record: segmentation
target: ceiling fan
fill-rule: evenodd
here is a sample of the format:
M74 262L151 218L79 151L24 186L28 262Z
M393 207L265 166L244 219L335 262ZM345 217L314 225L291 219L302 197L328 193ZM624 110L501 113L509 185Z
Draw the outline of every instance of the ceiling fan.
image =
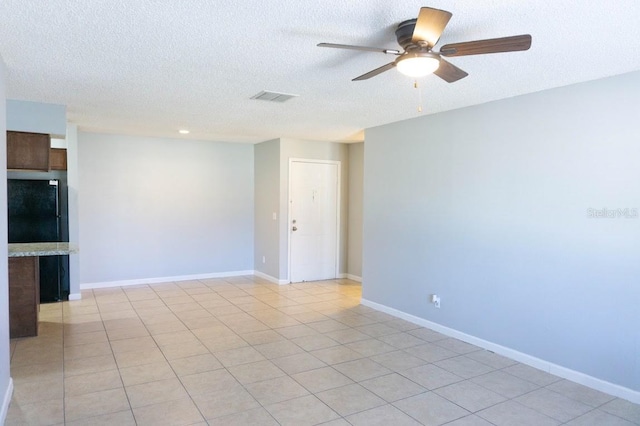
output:
M325 47L376 52L398 56L394 61L366 73L351 80L359 81L368 79L396 67L401 73L413 77L420 77L433 73L447 82L452 83L465 77L469 74L447 61L442 57L449 57L528 50L531 45L532 38L529 34L515 36L448 44L441 47L438 52L433 49L453 14L447 11L426 7L421 7L418 19L412 19L401 22L395 32L398 44L402 47L403 51L390 49L330 43L319 43L318 47Z

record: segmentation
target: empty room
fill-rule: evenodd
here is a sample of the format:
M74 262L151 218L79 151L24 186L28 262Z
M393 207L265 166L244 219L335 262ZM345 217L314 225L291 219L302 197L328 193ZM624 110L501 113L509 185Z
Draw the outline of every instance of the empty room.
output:
M0 232L6 241L0 260L0 424L13 425L542 425L640 425L640 81L640 3L630 0L584 4L576 1L413 2L280 0L257 2L6 0L0 3L0 157L5 163Z

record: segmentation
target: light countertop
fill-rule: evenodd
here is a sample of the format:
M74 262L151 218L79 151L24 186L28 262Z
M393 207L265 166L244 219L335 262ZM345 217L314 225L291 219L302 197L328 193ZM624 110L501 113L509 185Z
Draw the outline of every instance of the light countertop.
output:
M78 248L76 244L65 242L40 242L36 243L12 243L8 244L8 257L46 256L59 255L64 255L73 254L78 252Z

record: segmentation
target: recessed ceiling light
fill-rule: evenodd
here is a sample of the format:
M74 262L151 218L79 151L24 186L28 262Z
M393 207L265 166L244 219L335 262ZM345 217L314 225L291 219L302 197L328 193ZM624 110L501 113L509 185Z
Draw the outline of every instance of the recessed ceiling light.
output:
M179 133L182 134L189 134L190 132L191 131L184 129L179 130Z

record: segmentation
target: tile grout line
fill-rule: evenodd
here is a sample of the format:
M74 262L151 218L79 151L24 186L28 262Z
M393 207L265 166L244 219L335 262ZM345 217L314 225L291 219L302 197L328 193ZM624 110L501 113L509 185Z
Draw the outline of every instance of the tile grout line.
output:
M172 312L175 316L175 312L171 309L171 305L167 305L166 303L159 292L152 288L148 286L147 287L155 293L157 298L162 301L165 307L172 311ZM136 315L137 313L138 317L142 322L145 328L149 333L150 336L154 341L162 353L161 345L160 347L159 343L153 337L153 335L147 327L147 326L144 322L139 316L135 307L132 308L136 311ZM254 296L252 294L248 293L241 288L232 283L229 283L232 285L237 288L237 289L242 291L246 294L250 296ZM179 377L175 372L169 361L166 357L163 351L163 355L165 359L172 369L172 370L178 379L179 379ZM246 339L242 338L242 335L241 335L234 331L234 333L244 340L250 347L254 347L251 343L247 342ZM121 289L129 301L129 302L133 302L132 301L127 295L127 293L124 288L120 287L120 291ZM183 325L191 332L192 332L184 322L183 320L178 317L178 318ZM220 295L235 306L238 306L228 299L225 298L224 295ZM253 317L258 321L260 321L260 320L250 313L245 311L247 313ZM232 373L228 371L227 367L223 366L223 368L230 374ZM276 331L271 327L270 327L266 324L264 325L270 329ZM202 343L198 337L194 335L195 338L201 343ZM246 388L240 382L239 384L246 390ZM215 354L214 354L209 351L214 358L215 358ZM192 295L188 294L185 290L185 295L186 293L189 297L190 296ZM197 300L194 299L196 298L191 297L196 302L197 304ZM159 334L165 334L163 333L156 333ZM184 288L180 290L184 291ZM124 384L123 382L123 386L124 388ZM282 313L285 314L286 316L286 313ZM99 308L99 303L98 306ZM276 309L278 308L273 308ZM106 333L106 328L105 331ZM119 371L119 366L118 369Z
M267 408L267 405L271 405L289 401L299 398L300 397L296 397L276 402L276 403L264 405L263 403L257 400L253 396L246 387L246 386L237 380L233 374L228 369L228 367L221 363L223 366L222 368L232 376L233 376L236 381L248 394L252 396L257 403L273 418L273 417ZM313 396L317 399L322 402L323 405L335 412L335 411L328 406L321 400L315 396L315 394L303 386L305 385L300 384L308 393L309 391L309 395ZM249 342L239 334L235 331L233 332L237 335L247 343L249 347L253 348L254 345ZM266 326L269 327L269 330L264 330L267 331L272 330L277 332L273 327L267 326L269 325L262 323ZM285 376L290 378L294 380L290 375L285 372L281 370L280 371L285 374ZM262 322L260 320L250 313L246 312L250 315L256 320L260 322ZM245 365L253 363L251 362L246 362L248 363L238 364L239 365ZM224 298L228 301L236 306L233 302L228 299ZM272 360L267 358L266 360L272 363ZM302 348L301 348L305 353L309 353ZM259 383L263 381L257 381L259 382L251 382L254 383ZM215 356L214 352L210 354L214 356L215 358ZM272 379L265 379L264 381L267 381ZM286 315L287 314L283 312L282 314ZM277 419L274 418L274 419L277 423ZM295 344L296 343L290 342L291 343ZM338 414L338 416L343 417ZM251 296L253 295L248 294ZM286 340L289 341L289 339ZM276 368L278 368L277 365Z
M150 330L148 330L146 323L142 321L149 334L156 344L161 353L174 374L189 397L189 399L196 408L198 412L207 424L208 422L206 417L198 405L193 399L193 395L191 395L184 384L184 383L171 364L170 360L166 356L161 347L154 337ZM160 295L157 294L159 293L152 288L151 289L167 308L171 310L169 306L165 302ZM193 333L182 320L182 319L178 317L180 321L191 333L193 336ZM195 338L202 344L198 338L194 335ZM215 355L211 354L216 360ZM175 315L173 311L171 312Z
M100 310L100 306L96 299L96 305L97 305L105 332L111 353L115 363L125 396L127 400L128 405L135 424L137 425L138 423L135 413L131 404L131 401L125 385L115 353L111 344L111 340L106 326L105 321L102 315L102 311ZM122 290L125 296L128 301L127 293ZM122 289L122 287L119 288Z

